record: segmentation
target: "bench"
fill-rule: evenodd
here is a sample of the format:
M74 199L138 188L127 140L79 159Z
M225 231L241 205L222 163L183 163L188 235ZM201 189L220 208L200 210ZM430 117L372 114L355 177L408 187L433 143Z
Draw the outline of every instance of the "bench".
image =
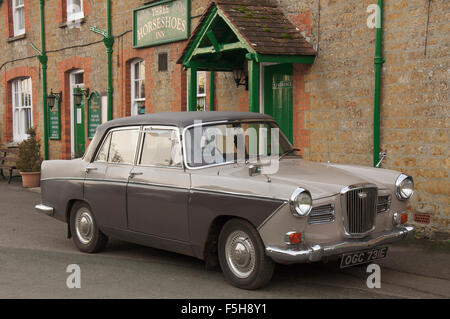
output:
M13 177L20 177L20 175L18 175L14 176L12 171L17 169L15 162L16 163L18 152L18 148L0 148L0 175L4 178L2 179L6 179L6 176L4 174L4 170L9 170L8 184L10 184L12 180Z

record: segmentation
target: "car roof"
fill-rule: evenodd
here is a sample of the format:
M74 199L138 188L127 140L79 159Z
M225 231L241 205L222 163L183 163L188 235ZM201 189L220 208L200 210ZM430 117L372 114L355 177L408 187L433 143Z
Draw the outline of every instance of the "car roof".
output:
M129 126L152 125L158 125L175 126L181 129L181 130L191 125L196 124L200 121L205 124L213 122L232 121L258 120L263 121L275 121L272 117L266 114L246 112L230 112L211 111L207 112L175 112L157 113L121 118L106 122L98 127L95 136L87 150L83 160L91 161L105 133L111 129Z
M206 123L210 122L227 121L254 120L274 120L271 116L265 114L246 112L227 112L212 111L208 112L175 112L157 113L120 118L108 122L100 126L98 130L106 130L123 126L144 125L166 125L175 126L182 128L195 124L199 121Z

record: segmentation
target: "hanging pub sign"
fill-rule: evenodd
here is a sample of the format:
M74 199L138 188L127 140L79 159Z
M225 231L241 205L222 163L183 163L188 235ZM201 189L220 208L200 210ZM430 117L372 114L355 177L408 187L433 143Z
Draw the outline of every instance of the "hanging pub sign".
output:
M48 128L49 132L48 137L51 140L61 140L61 120L60 107L60 103L61 102L57 101L56 105L48 111L48 117L49 123Z
M190 34L190 0L179 0L167 1L167 0L154 3L135 9L133 13L133 44L134 48L139 48L153 46L165 43L173 42L188 39Z
M97 91L93 91L90 95L90 96L88 100L88 110L87 108L88 126L87 131L89 140L92 140L96 132L97 128L101 123L102 112L101 111L101 98Z

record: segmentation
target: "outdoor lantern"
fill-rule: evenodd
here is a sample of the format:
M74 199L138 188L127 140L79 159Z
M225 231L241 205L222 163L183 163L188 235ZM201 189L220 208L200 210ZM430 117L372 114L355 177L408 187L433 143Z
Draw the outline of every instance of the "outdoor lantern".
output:
M244 70L242 69L234 69L233 71L233 75L235 83L236 83L236 87L238 87L241 85L245 86L246 90L248 90L248 76L246 76ZM242 80L244 80L244 81L242 84Z
M50 95L47 96L47 106L51 109L55 106L56 102L56 101L61 102L62 98L62 94L61 90L59 93L53 93L52 89Z
M87 98L89 95L89 88L83 89L79 88L81 89L76 90L73 94L74 98L74 101L75 105L79 105L82 103L83 95Z

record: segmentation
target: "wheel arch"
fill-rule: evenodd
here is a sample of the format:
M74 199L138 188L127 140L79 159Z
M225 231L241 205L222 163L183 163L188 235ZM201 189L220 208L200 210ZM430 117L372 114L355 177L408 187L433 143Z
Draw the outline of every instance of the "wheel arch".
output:
M203 249L203 258L205 261L207 269L214 269L219 266L218 259L218 253L217 248L219 235L223 227L229 220L236 219L242 220L247 222L257 229L258 228L254 225L247 219L240 216L232 215L220 215L215 217L212 221L209 226L207 235L205 243Z

